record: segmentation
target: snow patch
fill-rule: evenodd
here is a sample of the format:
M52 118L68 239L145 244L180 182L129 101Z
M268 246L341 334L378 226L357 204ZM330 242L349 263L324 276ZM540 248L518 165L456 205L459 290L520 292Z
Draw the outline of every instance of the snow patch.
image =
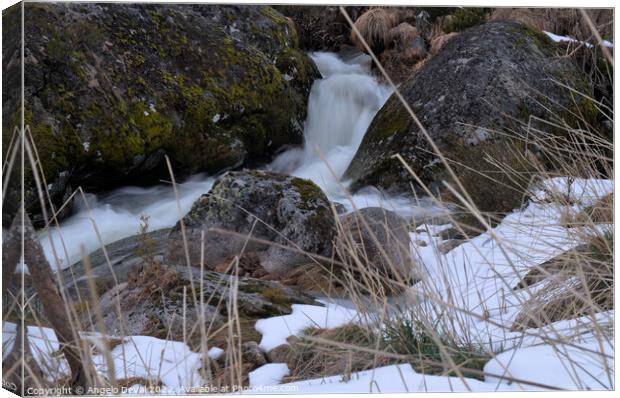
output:
M267 386L272 386L280 383L283 378L289 374L289 370L286 364L282 363L271 363L262 366L249 373L249 381L250 387Z
M323 302L327 305L323 307L311 305L304 305L296 304L292 305L292 314L281 316L258 320L254 328L263 335L260 344L261 349L267 352L280 345L287 343L287 337L299 334L305 328L312 326L323 328L333 328L341 326L358 319L358 315L356 311L335 304Z

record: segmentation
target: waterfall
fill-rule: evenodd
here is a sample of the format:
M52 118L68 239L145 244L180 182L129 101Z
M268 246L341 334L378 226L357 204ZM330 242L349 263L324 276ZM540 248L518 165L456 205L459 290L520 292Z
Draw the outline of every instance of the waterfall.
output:
M308 105L308 113L305 128L305 149L295 149L285 152L275 159L270 168L273 170L312 180L324 190L329 197L343 199L345 194L339 181L356 152L372 119L391 94L391 90L379 83L370 73L370 57L361 55L347 62L342 61L338 56L332 53L313 53L311 55L323 77L315 82L312 88Z
M339 181L356 152L372 119L392 92L370 75L370 57L361 55L344 62L334 53L315 53L311 54L323 77L315 81L310 93L305 131L305 147L289 150L279 155L266 169L310 179L320 186L329 198L342 204L350 211L355 207L381 206L405 214L421 211L424 207L417 207L410 198L384 197L377 189L369 188L349 197L346 191L346 182ZM40 234L40 239L48 260L55 265L51 241L63 269L80 259L80 245L89 253L100 247L97 231L104 245L136 234L143 214L149 216L149 230L172 227L180 217L173 189L169 184L147 188L123 187L103 196L87 195L88 206L84 205L82 198L76 198L76 213L63 222L60 229L54 228ZM214 176L196 175L177 186L182 214L186 214L199 196L209 191L214 182Z

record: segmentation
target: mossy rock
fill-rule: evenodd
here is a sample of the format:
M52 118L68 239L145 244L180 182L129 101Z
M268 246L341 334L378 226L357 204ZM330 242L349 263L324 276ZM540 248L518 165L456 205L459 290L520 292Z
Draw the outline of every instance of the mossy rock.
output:
M231 258L247 253L257 253L258 265L273 276L283 277L296 268L314 261L313 256L330 257L332 253L332 240L335 234L336 223L330 202L318 186L311 181L271 172L254 170L228 171L216 181L211 190L196 201L189 212L171 231L165 261L172 264L185 264L186 260L181 224L183 222L187 239L190 264L198 266L203 258L207 268L219 269L220 264L230 262ZM201 256L202 235L204 231L204 257Z
M533 127L542 128L543 123L535 123L536 119L570 122L569 115L584 114L595 118L593 109L585 98L579 102L572 101L570 93L562 84L580 90L588 96L592 91L572 59L556 56L558 47L543 34L515 22L495 21L465 30L447 44L441 52L432 58L400 87L401 92L424 128L446 158L475 205L484 212L504 213L520 205L523 197L519 194L527 184L534 169L530 160L531 152L521 135L533 116ZM436 154L420 129L394 94L375 117L345 175L354 191L370 184L392 193L411 193L411 187L424 194L417 181L394 155L399 154L411 169L426 186L456 204L461 204L460 200L445 187L446 182L465 196ZM566 114L571 109L579 111Z
M320 76L312 61L296 47L298 40L289 20L270 7L204 5L29 3L25 5L26 76L25 85L26 122L33 133L47 182L63 195L71 186L81 186L88 191L101 191L128 184L137 185L156 183L169 175L163 157L169 155L178 178L197 172L217 173L228 169L268 162L284 146L302 144L308 97L313 81ZM3 119L3 147L7 147L14 128L20 121L19 55L19 7L4 12L5 60ZM58 179L63 172L68 178Z

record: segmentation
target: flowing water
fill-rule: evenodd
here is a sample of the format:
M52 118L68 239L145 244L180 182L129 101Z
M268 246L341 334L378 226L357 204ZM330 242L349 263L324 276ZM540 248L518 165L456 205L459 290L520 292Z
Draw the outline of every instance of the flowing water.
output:
M312 180L323 189L329 198L342 204L349 210L372 206L381 206L409 216L434 210L407 197L385 197L376 189L369 187L350 197L346 192L346 182L342 183L340 179L356 152L373 117L385 102L391 93L390 89L380 84L370 73L370 58L364 54L344 62L332 53L311 53L323 77L315 82L310 93L305 131L305 147L288 150L281 154L269 165L267 169ZM196 175L177 185L180 205L179 211L172 186L164 185L147 188L131 187L121 188L100 197L90 194L86 194L86 205L83 197L77 199L75 214L63 222L61 227L41 234L40 238L47 257L54 264L58 262L63 269L79 259L82 245L87 254L98 249L101 241L105 244L136 234L140 224L141 215L148 215L150 230L172 227L178 219L189 211L193 202L201 195L209 191L215 180L214 176Z

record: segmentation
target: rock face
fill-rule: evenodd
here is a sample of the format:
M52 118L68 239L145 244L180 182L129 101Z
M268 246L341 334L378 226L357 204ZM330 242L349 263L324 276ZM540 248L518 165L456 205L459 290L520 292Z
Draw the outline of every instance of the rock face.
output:
M175 171L180 175L199 172L213 173L230 168L270 161L274 153L285 145L302 143L308 96L312 83L320 75L314 64L297 46L297 37L291 21L270 7L258 6L62 3L30 3L25 5L25 86L26 122L30 127L53 198L59 203L70 186L81 186L90 192L125 184L149 184L168 176L164 160L166 154L171 158ZM19 6L4 13L3 80L3 147L5 156L14 126L18 124L20 93L19 77L20 61Z
M151 263L132 273L127 281L123 282L104 293L100 299L100 307L106 331L111 334L120 334L121 328L126 335L147 335L181 341L186 337L191 345L199 346L201 337L200 322L205 322L206 329L215 330L227 321L228 311L226 303L230 294L234 276L204 270L202 282L199 269L180 266L164 266L157 263ZM236 282L239 286L236 295L238 313L241 320L255 320L259 318L289 314L293 303L315 303L312 298L296 290L285 287L276 282L239 277ZM94 313L91 318L86 317L84 321L85 326L96 325ZM201 284L203 289L202 299L204 303L202 318L200 314L200 288ZM196 302L191 289L192 282L196 290ZM117 315L119 305L121 316Z
M585 80L570 59L555 56L555 45L541 32L534 31L515 22L491 22L467 30L448 41L440 52L425 63L418 72L401 85L400 90L425 128L447 158L465 165L456 167L459 177L482 211L507 211L519 204L520 198L514 191L515 184L509 177L497 183L491 180L498 168L492 162L500 162L519 172L527 173L529 169L516 155L525 153L523 143L495 131L516 129L532 115L549 120L552 116L544 107L558 115L567 115L566 109L574 111L576 106L569 93L552 79L587 93L589 89ZM392 192L411 192L410 183L419 188L408 172L392 155L400 154L422 181L433 189L442 190L441 180L446 180L454 185L425 138L394 94L375 117L345 175L352 183L353 191L370 184ZM593 108L591 103L584 99L578 99L580 111L587 117ZM487 172L488 179L478 174ZM468 166L477 172L470 172Z
M270 172L256 171L227 172L214 185L211 191L198 199L183 220L186 232L190 261L194 265L200 265L201 233L205 230L205 263L208 268L213 268L237 255L244 253L257 252L263 269L275 275L283 275L298 265L311 262L308 256L261 242L249 240L247 236L299 249L305 252L327 256L331 255L335 224L334 215L329 201L322 191L311 181ZM173 264L186 264L180 221L170 233L166 262ZM241 235L237 236L210 229L228 231Z
M388 279L408 283L413 279L419 279L419 273L413 260L410 250L410 239L408 223L404 218L393 212L379 207L369 207L348 214L340 218L342 228L338 232L337 242L335 246L339 256L345 264L355 267L362 266L371 271L378 271L378 274ZM361 265L353 260L354 256L361 259Z

